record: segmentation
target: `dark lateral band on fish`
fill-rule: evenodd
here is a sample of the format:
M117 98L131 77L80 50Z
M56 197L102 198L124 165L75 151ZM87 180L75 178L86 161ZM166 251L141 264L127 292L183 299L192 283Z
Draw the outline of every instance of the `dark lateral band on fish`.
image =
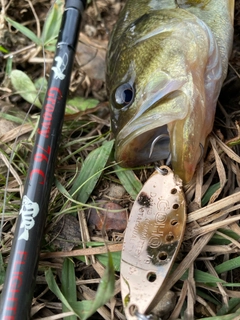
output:
M83 10L86 5L86 0L66 0L62 21L58 38L54 62L48 84L47 92L41 113L40 119L27 177L25 182L24 193L17 223L5 280L0 303L0 319L23 320L30 319L30 315L32 298L35 285L35 279L37 271L40 246L44 228L52 182L54 168L64 115L67 96L74 56L79 34L79 31Z

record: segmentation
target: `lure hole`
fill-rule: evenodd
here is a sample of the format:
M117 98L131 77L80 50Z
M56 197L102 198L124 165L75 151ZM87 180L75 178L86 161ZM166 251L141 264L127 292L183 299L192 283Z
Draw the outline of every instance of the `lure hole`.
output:
M174 187L171 191L171 194L176 194L177 193L177 189L175 188Z
M168 255L166 252L162 251L161 253L160 251L157 257L159 259L157 260L164 261L167 259Z
M167 175L169 171L167 170L169 169L164 168L160 169L162 170L162 174L165 175Z
M163 175L167 175L169 171L168 170L167 168L163 168L155 167L156 171L157 171L161 174Z
M137 306L133 304L129 306L129 312L131 316L135 316L138 310Z
M167 242L172 242L174 240L174 236L172 234L168 234L170 235L167 235L165 239L166 239Z
M149 272L147 275L147 280L150 282L156 282L154 281L158 278L157 277L156 273L152 272Z
M177 204L173 204L172 208L176 210L177 209L179 208L179 204L175 203Z
M174 219L172 221L171 219L171 224L172 226L176 226L178 223L178 221Z

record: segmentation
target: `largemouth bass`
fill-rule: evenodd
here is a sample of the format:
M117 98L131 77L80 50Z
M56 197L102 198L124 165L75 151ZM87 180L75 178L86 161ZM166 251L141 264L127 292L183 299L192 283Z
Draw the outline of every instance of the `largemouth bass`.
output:
M212 129L214 120L216 105L220 90L227 73L228 60L231 52L233 37L233 26L234 0L128 0L111 35L107 59L107 69L106 80L110 101L112 130L116 138L115 149L115 157L124 167L132 167L163 159L170 159L174 172L186 183L191 180L205 144L206 138Z

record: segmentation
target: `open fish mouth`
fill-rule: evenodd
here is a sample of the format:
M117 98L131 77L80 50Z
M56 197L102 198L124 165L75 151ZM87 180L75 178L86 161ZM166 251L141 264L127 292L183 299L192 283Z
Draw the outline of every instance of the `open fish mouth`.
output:
M121 139L122 132L120 132L116 140L116 150L115 159L120 162L122 166L129 167L133 167L146 164L157 161L165 159L169 159L170 153L170 139L167 127L167 125L163 125L163 126L152 129L144 128L131 133L123 139Z

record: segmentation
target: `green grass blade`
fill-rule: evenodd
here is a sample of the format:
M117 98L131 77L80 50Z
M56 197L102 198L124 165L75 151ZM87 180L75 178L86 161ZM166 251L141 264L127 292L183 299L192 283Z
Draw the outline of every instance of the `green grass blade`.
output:
M140 181L137 177L132 170L126 169L119 166L120 165L115 165L114 168L115 168L115 172L117 175L122 184L125 189L130 195L135 200L142 187L142 183Z
M0 284L1 286L4 282L5 276L5 270L3 260L1 252L0 254Z
M49 45L45 45L44 48L46 51L55 52L57 42L57 38L55 39L53 39Z
M216 283L225 283L227 282L215 276L203 271L196 269L195 268L194 274L194 278L196 282L208 284L216 286ZM182 275L181 280L183 281L188 279L188 270L186 270L186 272ZM174 264L173 269L172 267L172 272L177 268L178 264Z
M112 258L110 253L108 253L108 264L104 274L98 287L98 288L95 299L92 303L91 307L82 318L82 320L85 320L97 311L98 308L102 306L109 301L112 297L114 293L115 278Z
M15 28L23 34L37 45L41 46L41 41L31 30L19 23L13 20L8 17L5 17L6 21L12 25Z
M219 265L215 267L216 272L219 274L235 269L240 267L240 257L235 257L237 258L234 258L230 260L226 261Z
M52 272L51 269L48 269L45 274L46 280L49 288L58 298L65 306L68 310L73 311L73 309L61 291L58 286L56 282Z
M213 275L206 272L204 272L200 270L195 270L194 274L194 278L196 282L214 284L216 285L218 283L224 283L227 282Z
M239 241L240 239L240 238L239 234L231 230L222 228L219 228L219 231L223 233L237 241Z
M234 283L223 283L222 285L226 287L238 287L239 288L240 287L240 283L236 283L238 282Z
M239 310L235 313L231 314L222 316L211 317L205 318L201 318L204 320L235 320L240 319L240 310Z
M13 58L11 55L7 60L6 69L5 68L5 73L9 78L12 71L12 68Z
M41 38L45 46L53 41L58 35L60 27L63 9L63 1L61 1L57 0L53 5L50 11L49 12L44 24Z
M220 308L217 314L219 316L228 314L232 312L236 312L240 307L240 299L238 298L231 298L228 302L228 306L224 305Z
M72 187L69 193L77 200L82 203L86 203L89 197L96 185L103 171L111 153L114 143L114 139L105 143L100 147L90 153L84 161L80 172L76 178Z
M113 264L114 270L119 272L120 270L121 257L121 253L120 251L118 252L113 252L111 253ZM108 262L108 254L97 254L96 256L99 261L102 265L107 266Z
M98 100L91 98L86 98L88 99L81 97L75 97L72 99L67 100L66 113L69 114L73 114L80 111L84 111L96 107L99 102Z
M45 274L46 280L49 288L65 306L67 309L73 312L81 319L83 319L83 315L86 314L87 311L91 309L92 303L92 301L85 301L75 302L71 302L71 306L70 304L65 297L59 288L56 282L52 272L50 268Z
M34 83L36 90L38 90L39 98L42 103L44 102L44 99L46 94L48 83L45 77L41 77L37 79Z
M0 118L8 120L16 123L21 124L23 123L23 119L19 117L13 116L13 115L1 112L0 113Z
M71 302L76 302L77 300L76 288L75 277L75 273L74 264L71 259L66 258L64 261L62 271L61 284L62 282L61 289L63 294L68 302L71 304ZM70 320L77 320L77 317L74 315L66 317L63 319ZM64 312L68 312L69 310L63 303L62 310Z
M212 296L209 295L202 291L198 289L196 291L198 296L202 297L205 300L207 300L218 306L221 306L222 305L221 302L216 299Z
M40 108L41 108L41 104L37 96L38 92L35 86L30 78L23 72L19 70L13 70L10 76L12 84L15 89L24 99L30 103L35 105Z
M112 258L112 254L108 253L106 269L104 274L98 287L96 295L94 301L84 301L72 302L70 303L73 310L74 310L75 314L79 316L81 320L85 320L87 319L93 314L102 306L110 300L114 293L115 278L114 271L114 267ZM82 257L76 257L81 260Z
M206 205L209 201L211 197L220 187L220 182L217 183L213 185L211 185L202 198L201 203L202 207Z
M111 255L113 263L114 270L119 272L120 271L121 255L121 251L117 251L119 252L111 252ZM106 254L96 254L96 256L99 261L103 266L107 267L108 263L109 263L108 258L108 253L104 253ZM89 242L85 243L87 247L96 247L105 246L104 242ZM84 262L85 262L85 256L78 256L76 258Z
M211 239L209 243L209 244L214 245L227 245L231 243L231 241L223 237L222 235L218 234L214 234L214 235ZM235 232L231 230L225 229L220 228L219 230L220 232L237 241L239 241L240 240L239 235Z
M0 46L0 52L4 53L2 54L7 54L9 52L6 48L1 45Z
M60 192L68 198L71 198L71 196L62 184L56 179L55 180L55 185Z

